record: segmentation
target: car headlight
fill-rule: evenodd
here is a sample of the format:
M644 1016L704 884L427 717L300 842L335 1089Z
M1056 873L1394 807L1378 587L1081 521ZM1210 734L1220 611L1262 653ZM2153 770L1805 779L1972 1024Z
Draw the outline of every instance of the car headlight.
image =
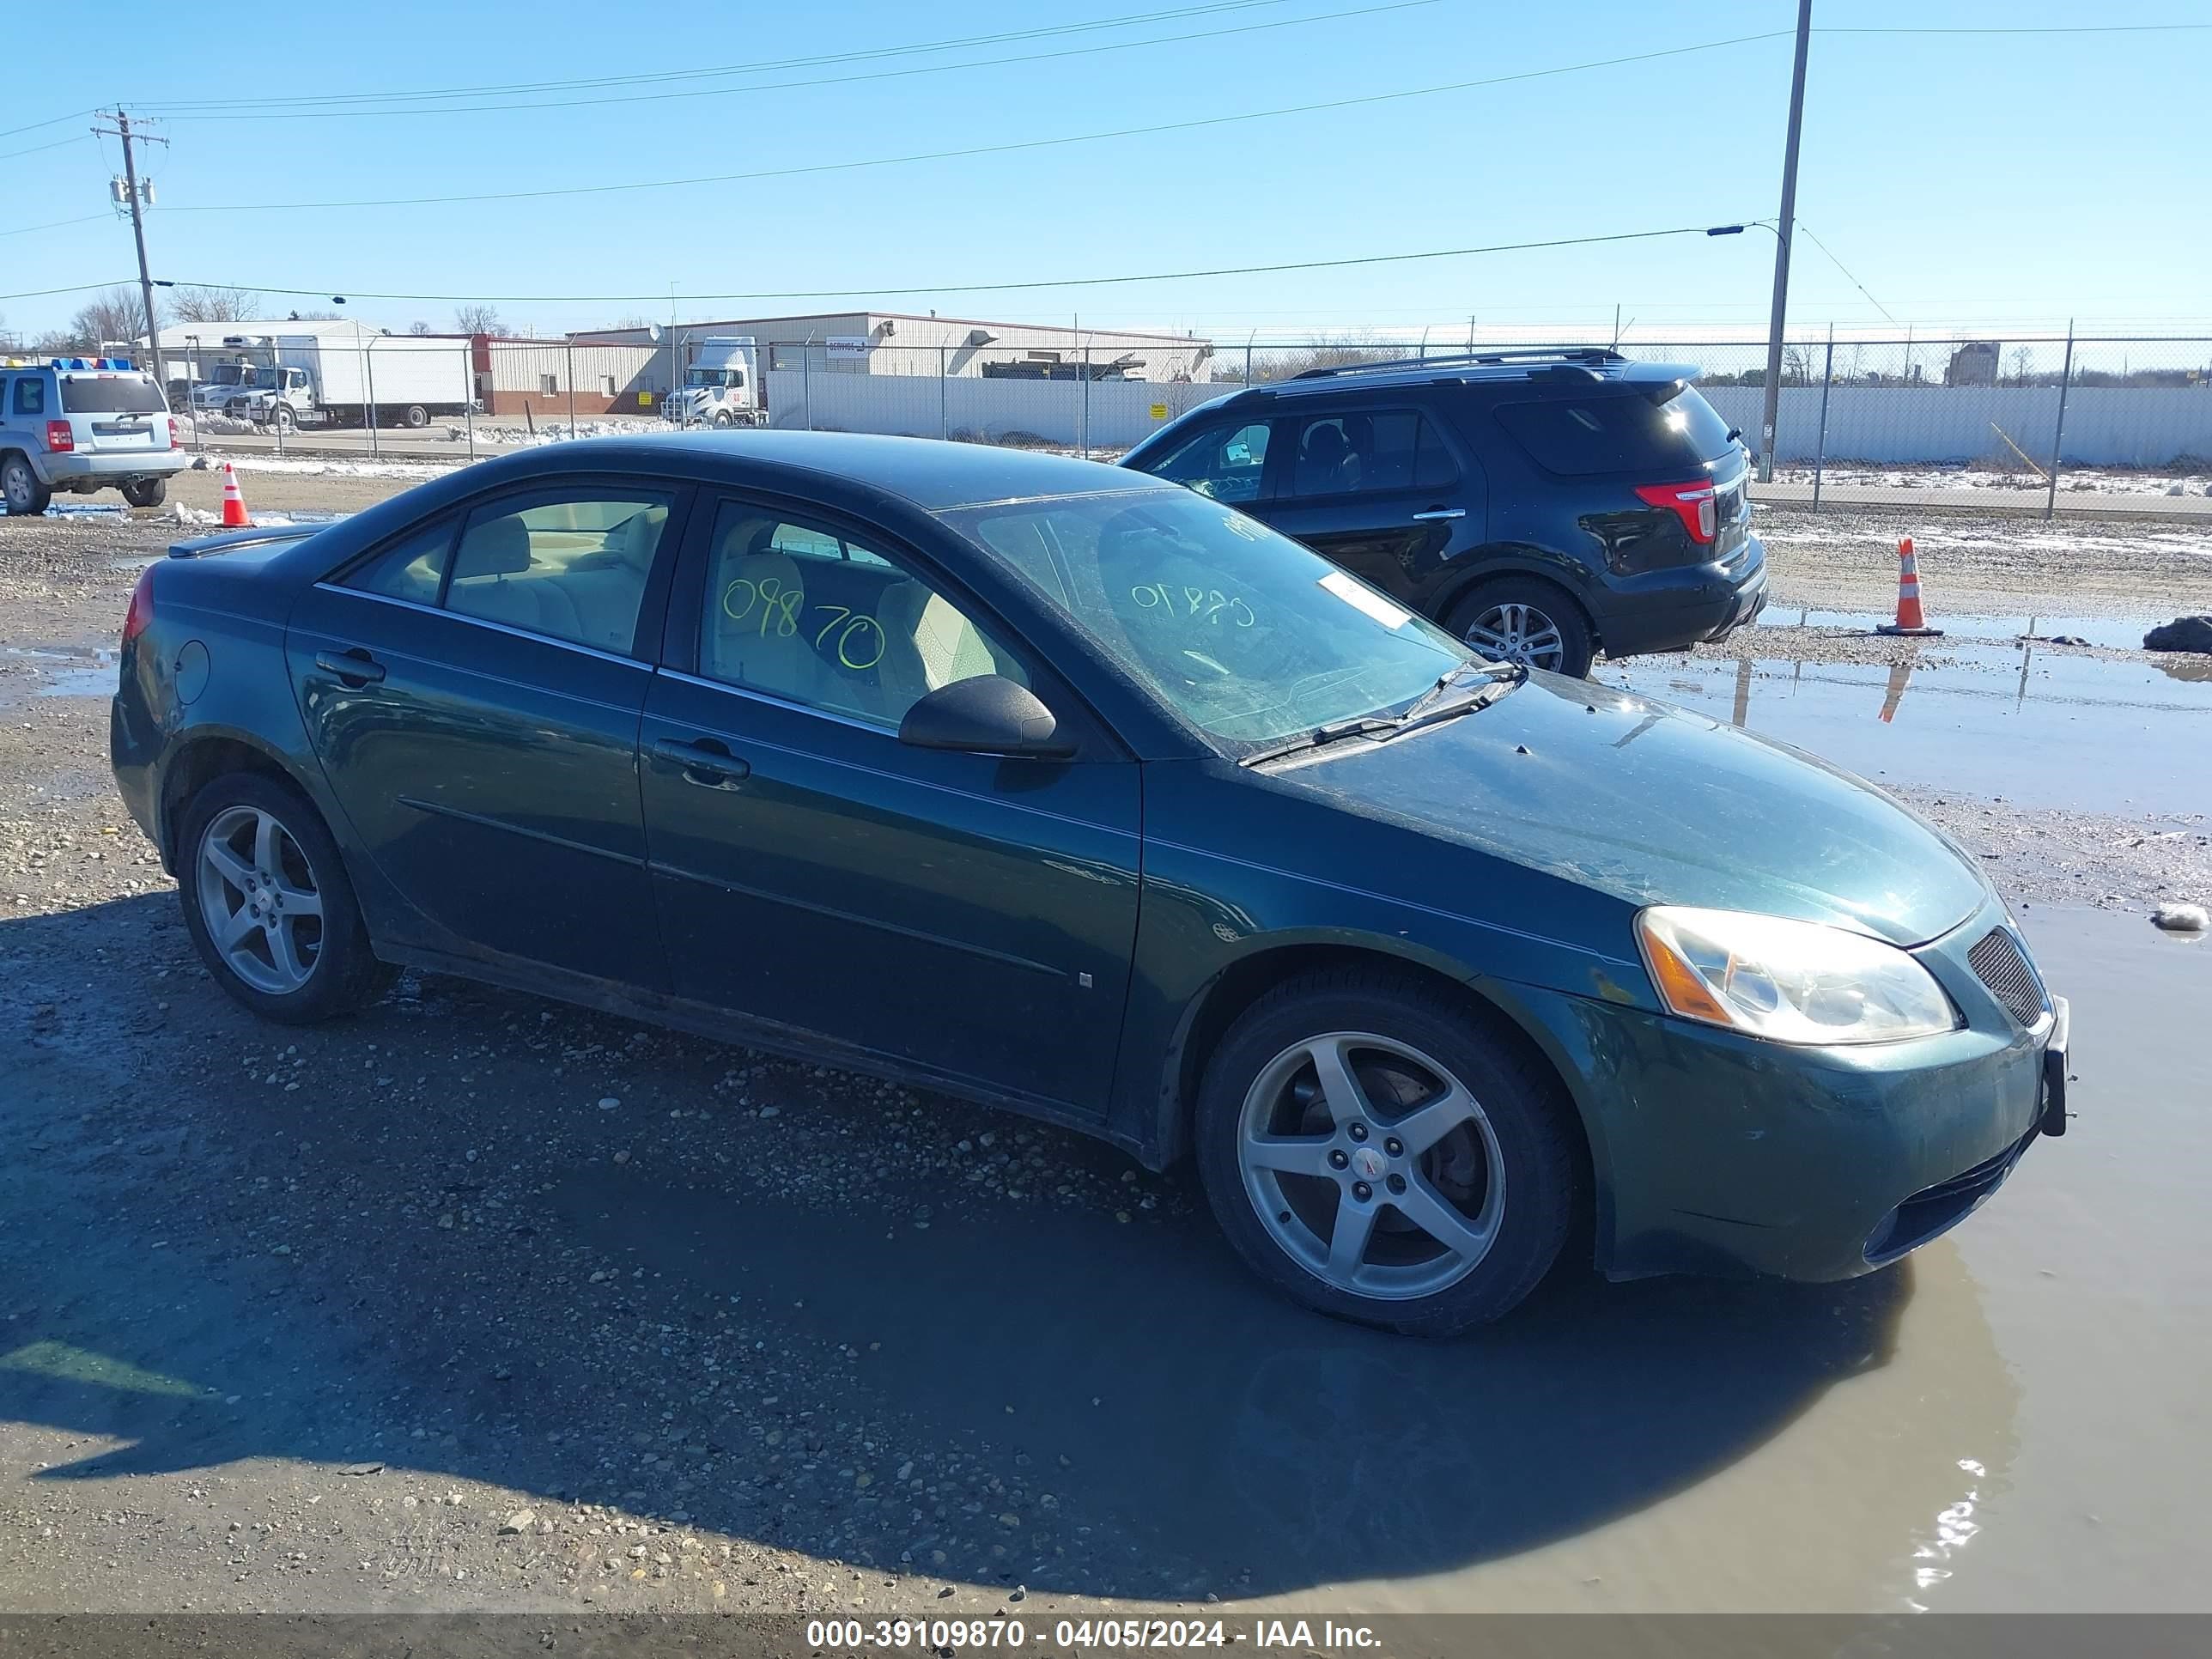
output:
M1844 929L1749 913L1660 905L1641 911L1636 923L1639 943L1662 1005L1672 1014L1781 1042L1810 1045L1877 1043L1938 1034L1956 1029L1960 1017L1939 984L1918 961L1894 945Z

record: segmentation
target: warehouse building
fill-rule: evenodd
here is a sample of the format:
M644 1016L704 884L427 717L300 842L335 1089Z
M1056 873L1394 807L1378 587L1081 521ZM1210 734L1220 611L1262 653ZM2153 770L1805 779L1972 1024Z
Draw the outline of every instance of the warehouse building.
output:
M665 326L585 331L570 337L576 344L672 345L684 353L709 336L746 336L755 340L763 369L801 370L809 374L898 374L1044 380L1085 378L1193 383L1210 381L1213 345L1194 336L984 321L921 314L872 311L692 322Z

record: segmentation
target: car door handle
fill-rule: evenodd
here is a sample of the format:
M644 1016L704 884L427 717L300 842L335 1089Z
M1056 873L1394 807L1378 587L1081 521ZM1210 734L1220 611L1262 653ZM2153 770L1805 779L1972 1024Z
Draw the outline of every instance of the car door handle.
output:
M750 775L750 763L732 755L716 738L689 740L662 738L654 743L655 754L681 767L685 781L704 787L729 790Z
M365 650L356 647L342 653L325 652L318 653L315 659L316 666L352 685L359 685L384 681L386 670Z
M1467 509L1460 507L1431 509L1413 514L1413 522L1428 522L1450 520L1462 519L1467 516Z

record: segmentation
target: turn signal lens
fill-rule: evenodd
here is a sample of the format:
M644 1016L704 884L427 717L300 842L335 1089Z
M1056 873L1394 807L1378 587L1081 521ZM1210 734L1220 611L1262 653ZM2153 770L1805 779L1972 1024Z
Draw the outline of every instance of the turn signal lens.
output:
M1673 1015L1781 1042L1808 1045L1875 1043L1934 1035L1956 1029L1960 1018L1937 981L1917 959L1893 945L1844 929L1749 913L1664 906L1640 912L1635 927L1661 1004Z

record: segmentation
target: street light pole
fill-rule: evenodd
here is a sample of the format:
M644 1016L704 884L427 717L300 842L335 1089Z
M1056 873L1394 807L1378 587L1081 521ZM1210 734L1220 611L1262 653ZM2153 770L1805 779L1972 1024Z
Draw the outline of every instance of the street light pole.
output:
M1765 380L1759 463L1760 482L1771 482L1778 413L1780 370L1783 350L1804 90L1811 21L1812 0L1799 0L1778 237Z

